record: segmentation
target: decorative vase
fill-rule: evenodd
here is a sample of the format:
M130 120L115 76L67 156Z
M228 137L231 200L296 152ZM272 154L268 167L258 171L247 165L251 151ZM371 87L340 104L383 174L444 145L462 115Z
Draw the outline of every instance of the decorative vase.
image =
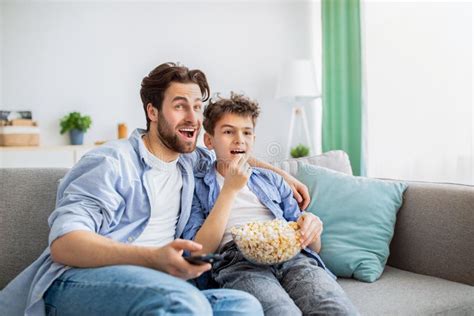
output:
M76 129L71 129L69 132L70 137L71 145L81 145L83 144L84 132L80 130Z
M118 138L121 139L126 138L128 137L127 126L125 123L119 123L118 126Z

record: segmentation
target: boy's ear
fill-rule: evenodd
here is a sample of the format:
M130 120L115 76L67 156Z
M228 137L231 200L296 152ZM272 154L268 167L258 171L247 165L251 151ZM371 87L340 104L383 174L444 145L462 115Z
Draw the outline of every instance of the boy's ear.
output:
M155 109L151 103L148 103L147 106L147 115L150 120L154 122L156 122L158 119L158 110L156 108Z
M212 137L209 133L205 132L203 140L206 147L211 150L212 149L214 149L213 142L213 135Z

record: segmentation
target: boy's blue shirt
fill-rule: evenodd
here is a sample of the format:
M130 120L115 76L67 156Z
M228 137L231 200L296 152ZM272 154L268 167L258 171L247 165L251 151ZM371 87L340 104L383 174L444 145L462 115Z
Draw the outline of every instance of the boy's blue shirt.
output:
M293 193L291 189L281 176L270 170L259 168L253 168L247 184L250 190L255 194L262 204L268 208L277 219L283 219L289 221L296 221L302 213L296 201L293 197ZM216 177L216 168L211 166L209 169L195 173L195 188L190 217L183 231L183 238L193 240L206 219L215 203L220 192ZM320 266L326 270L333 278L336 278L326 267L319 255L314 251L306 247L303 251L316 260ZM206 284L201 279L198 284Z

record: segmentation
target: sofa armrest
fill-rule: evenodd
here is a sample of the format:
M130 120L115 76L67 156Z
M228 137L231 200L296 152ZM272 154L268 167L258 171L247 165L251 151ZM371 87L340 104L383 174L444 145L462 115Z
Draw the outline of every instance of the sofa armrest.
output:
M408 188L405 193L404 202L397 216L395 232L390 248L391 253L388 262L391 266L405 270L472 285L474 284L474 186L410 182Z

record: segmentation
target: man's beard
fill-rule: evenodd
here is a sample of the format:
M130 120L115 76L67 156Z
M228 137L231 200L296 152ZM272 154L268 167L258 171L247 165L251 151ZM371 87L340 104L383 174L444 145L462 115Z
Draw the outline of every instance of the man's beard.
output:
M164 146L173 151L179 153L189 153L195 150L198 137L199 130L195 131L196 135L195 136L194 141L184 141L173 129L168 123L166 119L162 114L161 111L158 111L157 133L158 137Z

